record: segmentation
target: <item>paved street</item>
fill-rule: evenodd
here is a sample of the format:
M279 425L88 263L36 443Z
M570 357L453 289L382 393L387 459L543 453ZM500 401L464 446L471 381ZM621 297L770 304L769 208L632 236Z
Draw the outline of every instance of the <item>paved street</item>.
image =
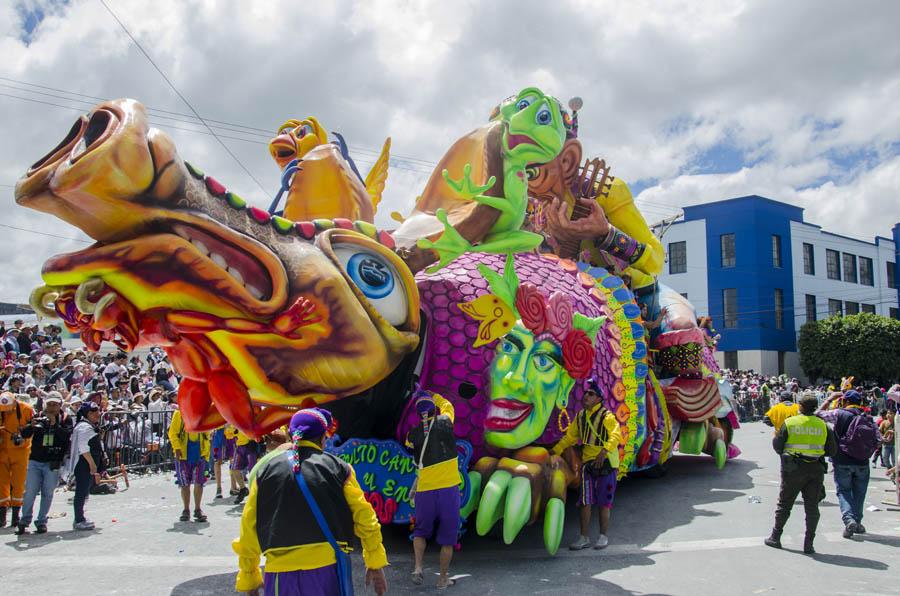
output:
M610 547L604 551L561 552L549 558L542 548L540 525L527 528L512 547L504 547L497 535L487 537L467 536L452 568L459 581L450 594L566 594L643 595L788 594L792 596L846 594L900 594L900 513L888 510L879 502L889 496L882 468L874 471L867 502L882 510L866 513L867 536L844 540L832 479L827 479L828 496L823 505L816 556L808 557L799 552L803 536L802 507L798 502L786 531L784 551L776 551L761 544L771 525L778 488L777 458L769 446L770 428L751 423L736 434L744 455L718 473L710 458L676 457L667 476L660 479L629 479L620 485L613 514ZM98 524L96 532L71 532L71 508L66 493L58 493L52 512L67 515L52 519L48 535L16 537L9 528L0 530L0 558L3 562L4 593L185 595L232 593L236 558L231 554L230 541L237 533L241 507L207 497L208 524L178 523L181 504L171 476L156 476L134 480L130 489L114 496L92 496L87 506L88 516ZM425 587L412 587L408 580L412 553L404 528L387 528L385 534L392 567L387 571L391 594L421 594L434 590L437 553L429 550ZM577 534L576 513L570 502L564 545ZM355 578L361 581L363 569L356 567ZM358 594L366 593L358 580Z

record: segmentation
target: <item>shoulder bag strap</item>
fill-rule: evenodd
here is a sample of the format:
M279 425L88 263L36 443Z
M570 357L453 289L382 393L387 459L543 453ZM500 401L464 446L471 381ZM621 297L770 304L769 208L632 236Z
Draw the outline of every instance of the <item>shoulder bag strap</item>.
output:
M430 435L430 432L435 421L432 421L427 430L424 430L424 439L422 449L419 456L418 464L418 468L421 472L424 466L423 465L424 457Z
M337 564L338 576L340 582L341 596L352 596L353 592L352 582L347 581L350 571L350 563L349 558L345 552L339 546L322 513L310 491L301 471L295 473L296 481L307 502L310 509L326 540L334 550Z
M609 412L603 405L593 418L589 418L586 410L584 416L586 426L592 430L596 438L601 444L605 441L604 434L608 434L603 423L606 416ZM600 425L599 430L594 423L599 421Z

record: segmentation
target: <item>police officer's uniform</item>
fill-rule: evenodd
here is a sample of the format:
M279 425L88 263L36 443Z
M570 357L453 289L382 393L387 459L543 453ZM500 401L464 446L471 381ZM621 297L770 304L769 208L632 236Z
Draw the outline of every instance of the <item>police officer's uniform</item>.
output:
M806 532L804 544L804 553L814 553L813 542L817 525L820 517L818 503L825 498L824 477L827 467L824 457L833 455L838 447L833 432L824 421L816 416L803 413L787 418L773 440L773 447L781 456L781 487L775 514L775 524L770 537L765 540L767 545L781 549L780 538L797 496L802 494L806 518ZM807 406L807 411L815 410L815 398Z

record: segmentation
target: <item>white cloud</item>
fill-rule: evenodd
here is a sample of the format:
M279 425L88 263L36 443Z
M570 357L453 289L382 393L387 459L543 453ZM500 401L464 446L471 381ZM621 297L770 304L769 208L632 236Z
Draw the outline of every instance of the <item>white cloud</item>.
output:
M651 219L686 204L754 193L805 206L807 219L838 232L868 237L885 233L900 216L896 191L900 184L897 144L900 139L900 39L896 34L900 3L870 3L865 11L840 1L598 2L368 2L299 3L288 0L253 3L231 1L143 2L122 0L110 4L181 91L204 117L273 130L286 118L317 115L329 129L343 132L352 146L377 151L386 135L394 138L393 154L434 162L456 138L483 122L494 104L527 84L540 84L564 101L573 94L584 97L580 132L588 153L607 158L614 174L627 180L659 180L639 196ZM22 41L18 4L0 4L0 76L101 97L132 96L155 108L190 113L98 2L79 0L50 10L27 47ZM261 191L209 135L173 129L203 127L157 118L157 123L173 136L181 153L258 205L267 206L278 175L264 145L267 137L221 133L253 139L257 142L225 141L265 188ZM4 117L0 130L0 184L9 185L64 134L77 112L0 96ZM39 279L40 264L49 256L79 244L1 228L11 250L0 256L0 300L23 299ZM377 222L387 227L391 210L408 211L427 178L427 163L401 160L391 174ZM1 186L5 223L77 238L81 234L58 220L14 206L9 186ZM704 175L705 161L722 145L743 151L746 163L730 172ZM73 101L0 87L0 93L88 108ZM358 150L354 155L364 171L375 155ZM858 163L846 157L864 153L870 158Z

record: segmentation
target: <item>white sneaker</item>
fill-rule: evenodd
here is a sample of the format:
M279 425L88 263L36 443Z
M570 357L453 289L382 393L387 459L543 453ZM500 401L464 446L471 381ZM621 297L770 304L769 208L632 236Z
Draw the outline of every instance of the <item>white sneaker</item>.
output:
M95 529L95 524L89 520L85 520L81 522L77 522L73 524L73 529L78 530L91 530Z
M591 543L590 539L586 536L581 535L574 543L570 544L569 549L572 550L580 550L591 547Z
M608 537L602 533L596 542L593 546L594 549L602 549L607 547L609 543Z

